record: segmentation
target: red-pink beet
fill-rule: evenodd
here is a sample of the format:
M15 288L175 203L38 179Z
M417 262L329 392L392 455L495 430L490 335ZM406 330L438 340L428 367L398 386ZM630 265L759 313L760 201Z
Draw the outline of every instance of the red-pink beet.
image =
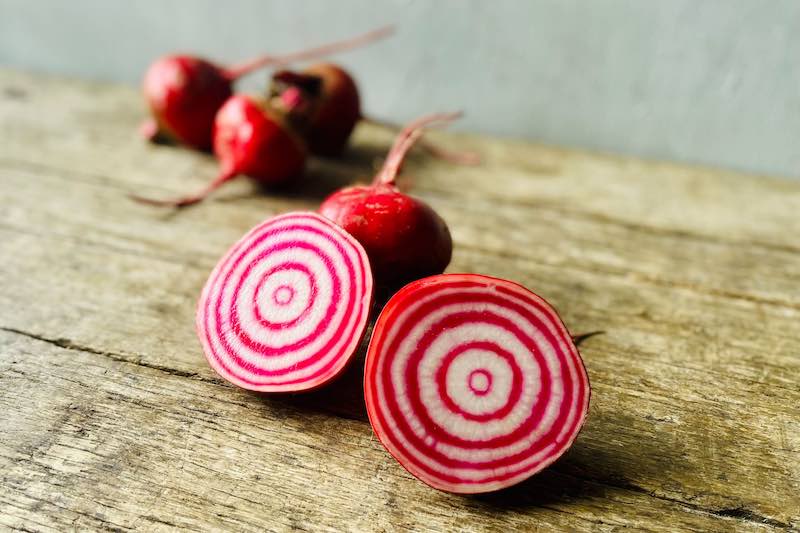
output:
M376 280L382 285L392 287L414 279L442 272L450 262L452 251L452 240L446 224L432 208L420 200L400 192L395 184L395 179L410 148L421 135L426 126L448 122L458 118L460 113L428 115L411 123L399 134L381 170L371 185L348 187L334 193L324 200L318 211L341 226L357 239L367 250Z
M437 275L410 283L391 298L377 320L367 352L364 383L366 407L374 432L386 449L412 474L434 488L455 493L482 493L502 489L527 479L557 460L573 443L587 416L590 394L589 380L581 358L568 332L555 310L542 298L514 282L473 274Z
M149 67L144 77L143 92L153 118L142 126L142 134L149 138L162 134L186 145L203 150L211 148L211 135L214 116L223 103L232 95L232 84L234 80L225 69L201 58L183 55L174 55L161 58Z
M274 106L287 115L295 128L303 134L311 153L325 157L341 155L358 121L364 121L387 129L400 130L395 124L364 116L361 109L360 97L356 82L350 74L340 66L329 63L318 63L298 72L283 70L273 74L270 96ZM479 158L471 152L458 153L447 151L433 144L420 140L420 145L436 157L461 164L478 164Z
M203 290L197 306L196 329L208 361L217 373L230 382L246 389L269 392L296 392L316 388L338 376L352 358L365 332L373 294L373 283L366 254L358 242L336 225L316 213L294 212L271 218L251 230L224 255L211 274Z
M216 178L198 193L171 200L156 200L133 195L136 200L154 205L184 207L201 201L221 185L239 175L246 175L263 184L276 185L302 174L307 156L303 141L271 110L254 99L243 95L231 96L218 112L214 124L214 152L220 163L220 172Z
M342 152L356 124L361 118L360 99L356 84L352 77L341 67L328 63L321 63L312 66L299 73L288 71L277 72L273 77L272 94L275 104L287 112L304 136L312 153L323 156L336 156Z
M157 60L148 69L144 77L143 92L153 117L141 127L141 133L150 139L160 134L192 147L207 151L212 146L212 126L216 112L233 93L232 85L235 80L261 67L271 65L281 66L296 61L311 59L360 46L386 36L393 31L391 27L385 27L357 37L323 46L283 55L264 55L241 65L227 68L201 58L189 55L170 55Z

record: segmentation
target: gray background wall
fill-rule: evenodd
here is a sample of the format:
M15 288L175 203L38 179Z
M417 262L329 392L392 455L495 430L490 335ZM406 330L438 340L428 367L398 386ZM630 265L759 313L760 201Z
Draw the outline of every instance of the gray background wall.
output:
M472 1L330 0L215 1L211 0L115 0L0 0L0 64L79 77L137 83L148 63L159 54L187 49L221 60L240 60L262 51L285 51L358 33L389 22L398 24L398 34L390 40L337 58L354 71L361 84L368 113L401 121L431 110L462 108L468 113L460 129L663 159L669 159L800 177L800 2L793 0L476 0ZM264 79L264 74L249 77L242 87L255 90Z

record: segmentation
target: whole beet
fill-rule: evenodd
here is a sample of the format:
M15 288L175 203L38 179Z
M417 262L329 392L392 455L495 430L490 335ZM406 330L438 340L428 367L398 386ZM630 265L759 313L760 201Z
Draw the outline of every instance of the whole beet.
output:
M272 105L286 115L293 125L304 137L311 153L325 157L335 157L343 152L356 125L361 121L392 130L402 130L396 124L366 116L362 113L358 88L352 76L340 66L329 63L319 63L299 72L287 70L278 71L273 75L270 90ZM436 157L459 164L476 165L480 158L472 152L451 152L421 139L419 145Z
M232 177L238 174L244 174L264 184L273 185L281 183L302 173L306 158L306 151L303 141L288 128L274 112L254 99L244 95L237 95L230 98L218 112L214 126L214 152L219 160L223 174Z
M343 151L354 128L361 117L359 92L353 78L341 67L328 63L319 63L299 72L285 70L277 72L273 75L270 91L273 105L287 116L303 135L311 152L316 155L328 157L337 156Z
M321 86L319 99L313 114L310 118L306 138L311 152L324 156L334 156L340 154L344 149L353 130L361 117L360 98L356 84L352 77L343 69L333 64L327 63L320 63L303 70L305 74L318 77L321 81Z
M189 146L206 151L211 147L213 122L217 111L232 94L233 79L228 71L206 60L192 56L174 55L164 57L153 63L146 72L143 84L143 94L158 128L153 130L152 134L158 132Z
M156 200L134 196L138 200L148 204L184 207L201 201L210 193L226 182L241 174L246 175L263 184L276 185L302 174L306 159L306 150L303 141L267 106L248 96L238 95L229 98L218 111L213 128L213 141L214 153L220 162L220 171L217 177L198 193L171 200Z
M379 184L370 186L354 186L343 189L331 195L322 204L318 212L337 223L360 242L369 255L374 277L384 285L396 286L415 279L443 272L451 260L452 242L450 233L443 219L427 204L399 191L396 186L388 184Z
M443 272L449 263L452 255L452 239L445 222L432 208L422 201L400 192L394 182L408 151L422 134L425 127L435 123L448 122L458 118L460 113L430 115L414 121L401 131L388 155L383 167L371 185L347 187L334 193L324 200L320 207L319 212L345 229L360 242L368 254L375 278L382 286L395 287L415 279Z

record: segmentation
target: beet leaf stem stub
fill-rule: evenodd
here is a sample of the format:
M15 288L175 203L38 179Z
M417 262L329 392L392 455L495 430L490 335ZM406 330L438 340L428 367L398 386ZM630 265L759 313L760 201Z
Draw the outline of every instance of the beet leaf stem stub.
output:
M417 146L426 151L434 157L454 164L472 166L481 164L481 158L477 153L469 151L455 151L446 149L424 138L417 140ZM402 130L402 127L393 122L371 116L362 116L361 118L365 123L382 128L397 131Z
M405 286L389 301L377 320L368 350L365 369L365 399L370 422L382 445L411 473L434 488L457 493L484 493L514 485L538 472L560 457L572 444L584 422L588 410L590 386L583 362L564 324L546 301L514 282L472 274L445 274L422 279Z
M438 113L424 116L413 121L403 128L397 136L389 152L382 168L374 180L374 185L393 185L408 152L422 135L425 129L429 127L446 125L462 116L461 111L451 113Z
M268 392L297 392L315 388L328 382L340 374L355 353L365 331L373 294L373 280L367 257L362 247L342 229L316 213L296 212L271 218L251 230L224 255L209 277L198 303L196 319L196 329L208 362L217 373L232 383L246 389Z
M265 55L229 68L224 71L226 77L231 80L244 76L260 68L267 66L282 67L297 62L314 59L325 56L354 49L389 36L394 32L394 26L388 25L358 36L315 47L279 55Z

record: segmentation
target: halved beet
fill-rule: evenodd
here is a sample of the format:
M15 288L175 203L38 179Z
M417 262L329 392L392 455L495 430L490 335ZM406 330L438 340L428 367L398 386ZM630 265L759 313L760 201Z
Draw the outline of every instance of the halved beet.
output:
M387 450L413 475L436 489L457 493L482 493L509 487L537 473L559 458L572 444L584 422L588 410L590 386L583 363L569 333L554 309L542 298L514 282L473 274L443 274L412 282L392 297L377 320L368 350L364 381L367 411L375 433Z
M270 218L252 229L224 255L209 277L198 303L196 319L197 332L209 363L223 378L245 389L269 392L293 392L313 389L335 378L350 361L364 334L372 301L373 279L365 251L355 239L329 220L313 212L294 212Z

